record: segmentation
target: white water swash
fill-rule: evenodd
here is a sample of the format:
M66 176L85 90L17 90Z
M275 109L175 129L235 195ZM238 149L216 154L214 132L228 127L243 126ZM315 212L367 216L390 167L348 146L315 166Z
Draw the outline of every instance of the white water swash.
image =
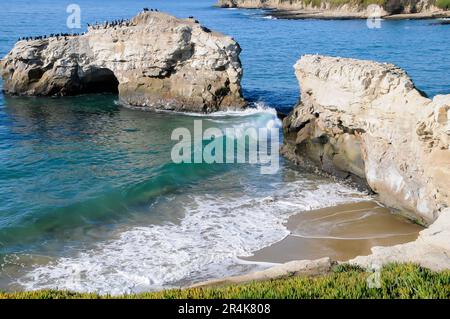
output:
M224 171L207 177L195 185L187 187L180 192L164 193L148 205L147 210L160 214L173 216L156 223L119 227L109 239L98 241L92 247L71 253L34 266L16 281L22 289L30 290L50 288L77 291L115 294L139 292L182 286L195 282L253 271L270 266L263 263L253 263L240 260L239 256L250 256L255 251L282 239L290 233L283 224L290 215L303 211L348 202L364 200L366 196L349 186L302 171L282 161L279 172L274 175L260 175L259 168L254 165ZM210 124L242 128L251 127L271 127L281 125L274 110L260 105L256 108L240 112L219 112L201 117ZM199 114L184 114L198 120Z

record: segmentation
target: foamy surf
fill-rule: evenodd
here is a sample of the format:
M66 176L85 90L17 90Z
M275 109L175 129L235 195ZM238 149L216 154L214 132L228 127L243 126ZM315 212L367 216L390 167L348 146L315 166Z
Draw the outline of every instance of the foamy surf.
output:
M135 109L141 111L150 111L160 113L165 113L181 115L185 115L195 117L211 118L220 117L244 117L264 113L276 116L278 114L274 108L268 106L263 102L258 102L252 103L248 108L236 110L238 109L231 108L224 110L208 113L189 112L177 111L166 109L158 109L146 107L138 107L131 105L127 104L120 100L114 100L115 105L122 106L131 109Z
M180 286L199 281L239 274L268 267L268 264L243 262L237 256L249 256L255 251L283 239L290 233L284 225L290 215L303 211L343 203L367 199L365 195L347 186L331 182L323 182L319 186L298 174L296 181L279 181L271 184L272 191L263 194L234 196L206 194L190 196L189 204L184 204L185 216L177 223L171 223L132 228L119 234L117 239L97 244L94 249L82 252L75 256L61 258L49 264L36 267L17 281L25 290L48 289L65 289L74 291L93 292L104 294L117 294L147 291Z
M260 114L268 114L272 116L277 116L276 110L268 106L262 102L257 102L250 106L241 110L231 109L209 113L180 112L176 112L178 114L182 114L195 117L213 118L220 117L246 117L255 115ZM165 110L161 110L161 112L165 112L176 113L173 111Z

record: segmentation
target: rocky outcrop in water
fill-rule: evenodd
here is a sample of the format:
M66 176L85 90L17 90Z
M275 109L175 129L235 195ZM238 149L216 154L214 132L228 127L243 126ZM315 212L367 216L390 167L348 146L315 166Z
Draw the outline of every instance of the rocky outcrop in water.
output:
M217 4L219 7L226 8L273 9L270 15L278 18L291 19L319 18L326 19L346 19L376 17L409 18L420 18L443 17L450 16L450 13L437 6L435 0L385 0L383 4L373 4L363 1L342 1L338 2L330 0L321 0L317 1L305 0L219 0Z
M308 55L302 57L295 66L301 90L301 101L283 123L285 138L283 153L298 164L312 162L324 170L344 178L351 177L364 181L379 195L382 202L407 214L426 224L435 220L443 210L450 206L450 95L442 95L429 99L416 89L412 81L404 71L393 65L351 59Z
M4 82L3 86L5 93L13 95L42 96L60 96L102 91L118 91L120 99L126 103L135 106L204 112L209 112L229 108L240 108L244 106L240 84L242 69L239 57L240 47L232 38L212 31L202 26L193 19L180 19L158 12L142 12L129 21L91 26L86 34L78 36L61 35L37 40L19 41L8 55L1 61L0 69Z

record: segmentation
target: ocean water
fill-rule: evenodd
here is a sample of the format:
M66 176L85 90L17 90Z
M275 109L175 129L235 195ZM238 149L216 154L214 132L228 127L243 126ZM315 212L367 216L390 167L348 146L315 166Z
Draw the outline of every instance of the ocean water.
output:
M245 97L253 103L253 109L243 112L226 112L205 116L137 111L125 108L117 102L117 95L102 94L63 98L24 98L0 96L0 290L56 288L105 293L133 292L179 286L202 280L246 272L268 266L238 259L281 239L289 233L283 224L289 216L300 211L341 203L367 199L366 195L347 185L299 169L281 159L278 174L261 176L258 165L242 164L237 165L173 164L170 158L172 130L178 127L192 127L194 120L203 119L204 125L223 128L280 126L275 109L286 112L298 101L298 86L292 66L302 54L314 53L369 59L398 64L408 72L418 87L430 96L450 93L450 25L435 25L432 21L382 21L382 29L368 29L365 21L326 21L314 20L292 21L268 19L258 10L234 10L213 8L214 1L139 1L135 0L89 1L11 0L0 10L0 55L4 56L13 46L18 37L66 32L67 5L74 2L80 5L83 26L99 21L133 17L143 7L156 8L179 17L195 16L203 25L233 36L243 48L241 56L245 72L243 83Z

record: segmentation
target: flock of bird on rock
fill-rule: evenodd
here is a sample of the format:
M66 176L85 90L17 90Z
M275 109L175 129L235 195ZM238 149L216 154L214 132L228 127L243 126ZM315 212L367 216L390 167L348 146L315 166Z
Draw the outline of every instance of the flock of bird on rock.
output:
M19 38L18 41L22 41L41 40L49 38L55 38L57 39L62 38L65 40L69 37L79 36L85 34L85 32L81 33L62 33L39 36L35 36L23 37ZM132 25L130 20L120 19L122 20L115 20L110 22L106 21L102 24L97 23L93 25L87 24L88 28L97 29L105 29L111 27L117 27L128 26ZM154 9L144 8L143 11L146 12L158 12L158 9ZM212 32L208 28L202 27L203 30L207 32ZM189 19L194 19L194 16L189 16ZM199 23L196 19L194 23Z
M23 41L23 40L27 41L36 40L40 40L50 38L56 37L54 38L59 39L60 37L65 39L68 37L81 35L85 34L84 32L82 33L72 33L74 34L66 33L50 34L49 36L45 35L44 36L40 36L22 37L17 40L19 41Z
M115 27L130 26L131 24L132 23L128 20L122 19L120 20L114 20L110 22L106 21L102 24L99 24L97 23L93 25L88 24L88 28L90 27L93 29L105 29L111 27Z

